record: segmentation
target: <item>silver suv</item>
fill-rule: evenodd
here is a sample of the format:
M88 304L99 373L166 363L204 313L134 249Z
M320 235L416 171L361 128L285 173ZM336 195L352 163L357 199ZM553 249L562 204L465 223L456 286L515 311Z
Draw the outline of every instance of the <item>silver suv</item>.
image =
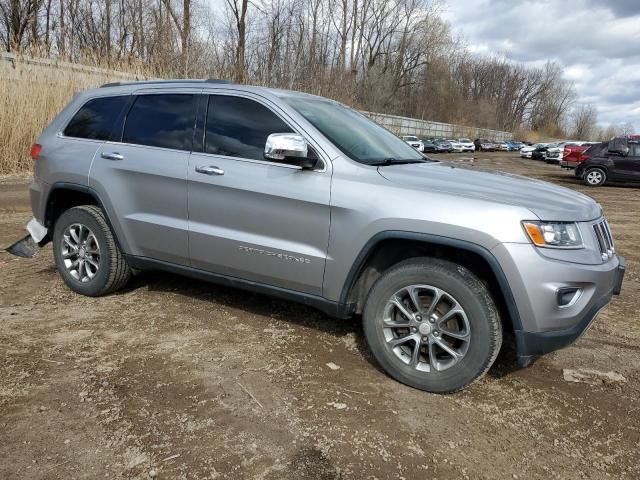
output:
M303 93L206 81L159 81L109 85L77 95L42 134L33 148L35 170L31 196L34 218L28 225L31 240L41 246L51 240L57 269L72 291L91 296L105 295L126 285L133 270L160 269L308 304L338 318L362 314L364 333L374 357L389 375L404 383L430 392L450 392L464 388L490 368L500 350L504 331L514 334L519 364L526 366L539 355L567 346L580 336L621 287L625 262L615 254L613 238L599 204L584 195L539 181L498 173L462 168L428 159L391 133L343 104Z

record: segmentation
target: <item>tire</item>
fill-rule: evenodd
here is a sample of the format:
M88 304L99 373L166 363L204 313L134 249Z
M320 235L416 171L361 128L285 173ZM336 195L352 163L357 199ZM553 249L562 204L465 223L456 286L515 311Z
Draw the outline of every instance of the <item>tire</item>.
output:
M607 175L604 169L598 168L590 168L585 171L583 178L583 182L588 186L600 186L604 184L607 179Z
M116 241L101 209L91 205L85 205L71 208L63 213L55 223L53 238L54 259L59 272L68 287L76 293L92 297L105 295L121 289L128 281L131 275L131 270L118 246Z
M363 325L365 337L373 356L387 374L402 383L418 389L434 393L448 393L462 390L487 372L497 357L502 343L502 327L498 311L492 298L482 281L466 268L445 260L424 257L404 261L386 271L376 282L368 294L363 314ZM416 302L410 302L409 287L413 287L421 309L415 308ZM444 292L436 303L434 318L429 314L437 291ZM462 309L462 313L453 313L448 321L444 316L456 305ZM443 343L462 357L457 358L439 346ZM404 307L405 314L390 300L396 297ZM407 313L414 316L408 321ZM449 335L456 334L457 339Z

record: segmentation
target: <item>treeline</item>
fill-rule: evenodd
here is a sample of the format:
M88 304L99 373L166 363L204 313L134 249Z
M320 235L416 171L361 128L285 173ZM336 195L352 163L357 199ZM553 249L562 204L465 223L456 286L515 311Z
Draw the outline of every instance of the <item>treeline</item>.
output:
M207 0L0 0L0 38L6 50L109 66L143 66L152 76L228 78L235 81L301 90L331 97L362 109L459 124L510 131L535 130L550 136L562 136L571 126L570 111L575 99L574 87L563 79L561 66L551 62L540 68L529 68L495 57L472 54L441 17L441 3L436 0L222 0L214 6Z

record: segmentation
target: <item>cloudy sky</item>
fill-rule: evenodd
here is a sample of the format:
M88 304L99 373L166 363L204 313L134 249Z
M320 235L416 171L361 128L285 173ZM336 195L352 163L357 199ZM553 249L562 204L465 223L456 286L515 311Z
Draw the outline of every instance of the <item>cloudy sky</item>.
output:
M472 51L503 54L510 59L532 65L543 65L549 58L564 65L566 78L574 83L578 94L578 102L595 104L598 110L598 120L601 124L630 122L640 132L640 0L447 0L444 15L451 23L454 31L464 37Z

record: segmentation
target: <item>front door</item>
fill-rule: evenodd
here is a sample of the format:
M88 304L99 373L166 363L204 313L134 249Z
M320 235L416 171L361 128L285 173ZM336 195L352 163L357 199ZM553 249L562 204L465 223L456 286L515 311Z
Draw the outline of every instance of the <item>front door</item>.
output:
M330 195L331 165L325 160L316 170L302 170L290 165L265 161L263 154L266 139L270 133L288 133L296 130L283 114L274 113L273 107L259 98L215 94L205 99L203 152L191 154L188 171L189 244L192 267L221 274L312 294L321 294L330 225Z

